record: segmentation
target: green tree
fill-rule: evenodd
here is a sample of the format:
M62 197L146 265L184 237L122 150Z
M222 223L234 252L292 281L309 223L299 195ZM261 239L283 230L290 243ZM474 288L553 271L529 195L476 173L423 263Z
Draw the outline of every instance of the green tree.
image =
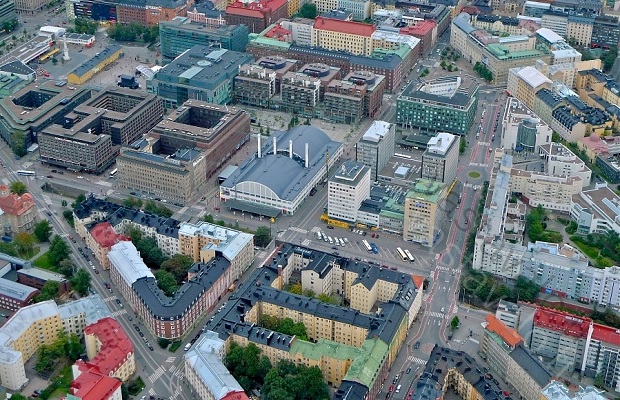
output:
M465 151L467 146L467 142L465 138L464 137L460 137L459 150L459 154L463 154Z
M297 366L289 361L280 361L276 368L272 369L265 377L263 387L261 391L265 400L278 400L282 399L293 400L325 400L329 399L329 392L326 384L323 378L321 371L318 367L308 367L304 365Z
M167 296L171 296L175 293L178 288L178 285L173 274L163 270L159 270L154 273L154 275L157 281L158 286Z
M298 14L301 18L304 18L315 19L317 15L317 9L316 4L312 3L306 3L299 9Z
M138 209L142 208L142 200L138 198L130 196L123 201L123 206L130 208Z
M3 253L9 255L9 256L18 257L18 253L13 243L10 243L0 242L0 253Z
M77 208L80 204L86 200L86 196L83 194L79 194L76 198L74 202L72 203L72 207L73 209Z
M39 242L43 242L48 241L52 233L52 228L50 224L47 220L43 220L35 224L34 230L34 234L39 241Z
M295 294L302 295L303 293L303 291L302 284L299 282L289 286L291 287L287 290L290 292Z
M519 276L516 281L514 286L513 295L511 296L513 301L518 301L533 302L537 297L540 290L540 286L533 281L529 279L522 276Z
M214 223L214 219L212 215L210 214L208 214L203 217L203 221L213 224Z
M316 298L322 302L329 304L333 304L336 305L339 303L336 299L329 295L324 293L320 293Z
M227 368L247 393L251 392L262 385L265 377L272 367L268 357L261 355L261 351L255 344L251 343L244 347L232 342L229 350L225 359Z
M53 299L57 297L59 292L59 282L48 280L41 289L39 294L33 299L36 303L44 301Z
M170 258L166 260L161 263L161 268L171 273L175 278L178 283L186 279L188 270L193 264L193 260L190 256L179 254L175 254Z
M35 240L34 236L25 232L21 232L16 235L13 240L13 243L19 253L25 255L29 255L33 252Z
M10 193L16 194L19 196L23 195L24 193L28 192L28 190L27 185L20 181L14 181L9 185Z
M71 259L65 259L60 261L58 269L58 272L62 274L67 277L72 277L74 272L75 267Z
M71 281L71 286L80 296L84 296L88 294L88 289L91 283L91 278L90 274L83 269L79 269L75 275L71 278L70 283Z
M266 247L271 241L271 233L269 227L265 226L261 226L257 228L257 229L254 236L254 242L256 246L262 247Z
M24 133L20 132L16 132L11 135L11 148L14 154L20 157L24 157L27 153L26 142L26 137Z
M71 210L64 210L63 212L63 216L67 222L68 222L71 227L74 227L74 219L73 214Z
M164 349L167 348L170 343L171 343L169 339L160 337L157 341L159 346Z
M71 249L67 243L61 236L55 235L50 243L50 246L48 252L48 257L50 261L53 265L58 265L63 260L68 259L71 253Z
M131 238L132 243L137 246L137 244L141 241L142 237L142 231L138 228L134 226L128 226L125 230L125 235Z
M127 386L124 382L122 385L121 383L121 390L122 400L130 400L131 397Z
M459 320L458 316L454 316L451 321L450 326L453 331L457 329L458 328L460 324L460 320Z
M27 397L19 393L16 393L11 396L11 400L27 400Z
M139 252L145 263L150 266L155 268L159 268L161 264L166 258L162 251L157 247L157 243L155 239L150 237L142 237L138 242L134 242L134 244Z

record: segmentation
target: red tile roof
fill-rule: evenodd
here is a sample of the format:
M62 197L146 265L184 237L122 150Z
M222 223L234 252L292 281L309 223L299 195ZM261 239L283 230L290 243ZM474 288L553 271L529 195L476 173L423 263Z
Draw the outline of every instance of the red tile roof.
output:
M241 15L262 18L264 14L275 11L288 4L288 0L265 0L261 1L245 3L240 1L236 1L230 4L226 8L226 14Z
M424 277L416 275L412 275L412 279L416 287L416 288L421 289L423 288L424 281Z
M620 330L612 327L598 324L595 323L593 327L592 339L600 341L617 346L620 346Z
M536 327L540 327L555 331L561 332L567 335L580 338L585 338L587 335L590 322L591 324L591 319L583 317L577 317L565 312L539 307L535 313L533 322Z
M517 331L512 328L507 327L504 323L499 320L493 315L489 313L486 318L487 325L485 329L495 333L510 347L514 347L518 344L523 341L522 337L518 333Z
M90 368L78 365L77 367L81 371L80 375L73 380L71 386L71 394L83 400L107 400L112 398L116 391L120 391L121 381L116 378L103 375L95 368Z
M424 21L419 21L416 25L405 27L400 29L399 33L404 35L419 36L424 36L434 29L437 25L436 21L430 20L426 20Z
M376 26L374 25L364 23L325 18L320 16L315 19L314 25L314 29L326 30L348 34L370 37L376 31Z
M230 392L220 399L221 400L249 400L248 396L243 392Z
M84 331L85 335L95 335L101 343L101 347L97 355L86 364L92 366L96 366L102 374L108 375L119 367L124 364L129 354L134 353L134 349L130 340L122 328L116 320L110 317L106 317L93 324L86 327Z
M121 241L131 241L131 238L123 235L118 234L114 229L109 222L103 222L94 226L90 231L90 233L93 238L101 247L106 248L111 248L115 244Z
M274 27L267 32L266 32L264 36L268 38L276 38L281 41L289 41L291 37L292 32L284 28L278 23L276 23Z
M25 213L35 206L32 195L28 193L26 193L19 197L17 194L9 194L3 197L0 197L0 208L6 213L12 215L21 215ZM0 192L8 192L9 190L6 186L2 185L0 188Z

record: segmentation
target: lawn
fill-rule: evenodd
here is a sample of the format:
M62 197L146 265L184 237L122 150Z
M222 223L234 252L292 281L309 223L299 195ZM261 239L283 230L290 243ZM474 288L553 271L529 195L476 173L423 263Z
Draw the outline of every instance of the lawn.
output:
M480 178L481 174L479 172L475 171L472 171L468 173L468 176L471 178L475 179Z
M40 252L40 248L38 247L33 247L32 251L24 252L22 252L18 251L18 256L25 259L30 259L36 255Z
M53 266L50 261L48 256L48 252L45 252L40 256L36 259L33 261L34 266L47 270L55 272L58 272L57 267Z
M601 268L605 268L616 264L615 261L608 257L602 256L599 249L582 242L580 237L572 236L570 239L582 252L588 256L596 267Z
M175 352L180 346L181 348L182 342L180 341L176 342L175 342L171 345L170 346L168 350L171 352Z

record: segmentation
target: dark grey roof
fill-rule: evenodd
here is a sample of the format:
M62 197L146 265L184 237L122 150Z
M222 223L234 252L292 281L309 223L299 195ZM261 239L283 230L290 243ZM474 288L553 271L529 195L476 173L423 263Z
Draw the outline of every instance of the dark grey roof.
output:
M282 154L273 155L273 140L265 140L265 144L262 148L262 157L258 158L256 154L251 155L247 160L220 185L225 188L231 188L243 182L255 182L264 186L272 191L281 199L291 201L297 198L311 181L325 165L325 154L336 154L342 144L331 140L322 130L306 125L301 125L285 132L274 132L271 136L276 138L277 142L276 146ZM306 142L309 146L309 170L304 167L305 147ZM294 158L289 158L288 152L289 146L289 139L293 141Z
M193 265L191 269L196 272L198 276L182 285L171 297L166 296L157 286L157 281L153 278L140 278L132 285L133 289L148 311L155 319L172 318L177 319L182 317L196 300L205 292L209 290L214 284L225 272L230 266L230 262L218 252L216 252L216 257L211 261L207 263L198 263Z
M113 54L122 49L121 45L115 44L111 44L104 49L93 57L87 60L77 67L73 71L69 72L80 77L88 72L108 58Z
M369 390L366 386L360 383L346 380L343 380L341 384L334 394L336 400L366 400L368 395Z
M145 8L145 7L150 6L156 7L171 8L175 8L183 6L186 4L186 0L116 0L119 4Z
M560 124L568 129L572 129L575 125L581 122L581 118L578 116L573 114L570 109L566 106L562 106L555 109L552 113L552 115Z
M421 376L416 383L414 393L411 400L435 400L443 397L443 393L441 387L437 381L437 377L429 372L424 372Z
M445 96L428 93L421 90L424 84L420 84L413 80L403 91L397 100L426 100L442 104L466 107L475 101L477 94L477 87L479 86L476 82L472 86L462 90L463 84L457 90L452 96ZM432 84L437 81L457 78L454 76L445 76L429 82L427 84Z
M19 60L15 59L0 66L0 70L9 73L24 75L34 74L35 72L34 70Z
M403 60L398 56L398 54L390 53L382 57L351 56L349 60L351 64L356 65L368 67L380 68L388 70L393 70L398 69Z
M581 112L586 112L589 108L589 106L582 100L579 97L572 95L565 97L565 100L576 109Z
M562 98L558 96L548 89L544 88L536 92L536 96L548 106L552 108L553 108L562 103L564 103L563 102Z
M503 24L506 25L514 26L518 26L520 20L517 18L507 17L492 15L479 14L477 17L477 21L481 22L485 22L492 23L499 21Z
M554 375L538 360L536 356L531 353L521 344L518 344L510 354L510 357L525 371L532 377L541 388L543 388L550 382Z
M401 305L391 301L387 303L384 303L380 306L381 312L378 317L371 322L370 327L369 338L378 337L388 344L392 343L402 324L406 323L405 320L407 312Z

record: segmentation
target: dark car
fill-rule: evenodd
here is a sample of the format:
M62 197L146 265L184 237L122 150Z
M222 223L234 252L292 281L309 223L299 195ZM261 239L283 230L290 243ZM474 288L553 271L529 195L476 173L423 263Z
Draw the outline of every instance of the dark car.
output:
M140 331L138 332L140 337L144 337L144 334Z
M150 350L151 351L155 350L154 349L152 345L149 345L148 347Z
M409 367L408 369L407 367L406 374L409 374L411 371L411 367Z
M328 224L327 229L334 229L334 227L330 225L329 226Z
M51 175L47 175L47 178L51 179L54 177Z
M95 269L94 272L97 274L101 273L99 271Z
M139 332L140 332L140 329L138 325L135 325L135 330Z
M419 349L420 347L420 343L421 342L417 341L414 346L415 349Z
M78 247L78 250L81 254L83 251L84 250L80 247Z

